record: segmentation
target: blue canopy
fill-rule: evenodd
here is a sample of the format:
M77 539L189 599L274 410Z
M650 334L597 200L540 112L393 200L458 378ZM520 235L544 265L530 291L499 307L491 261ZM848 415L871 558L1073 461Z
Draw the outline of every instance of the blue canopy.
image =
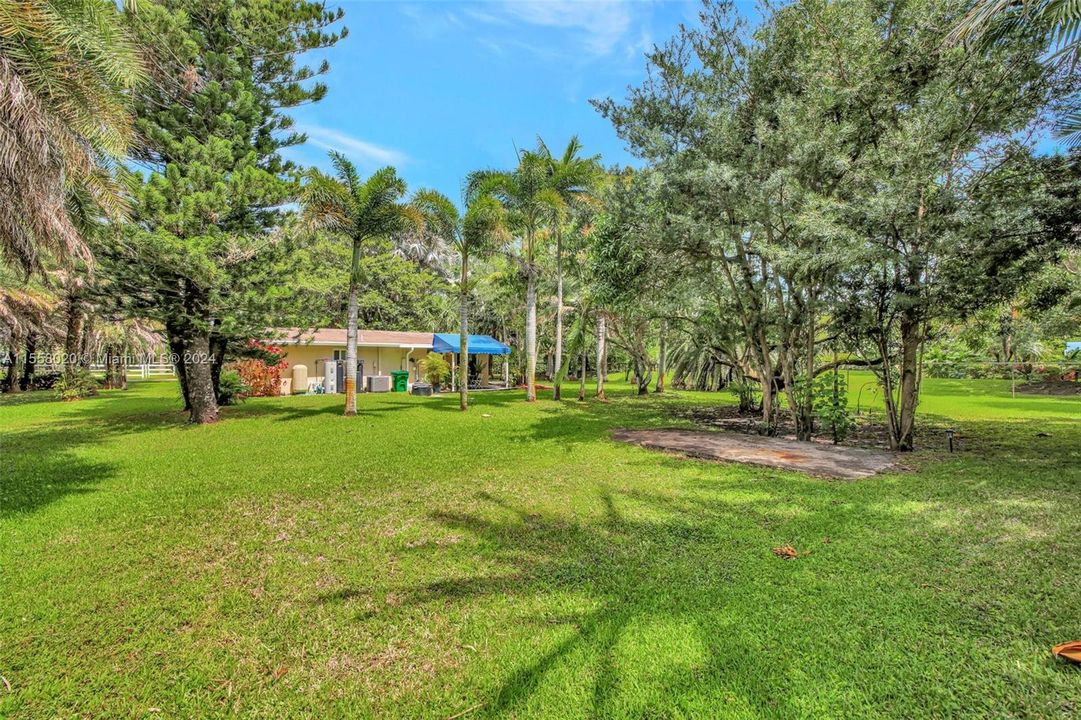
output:
M487 335L468 335L467 348L469 354L506 355L511 353L511 348ZM456 333L436 333L433 337L433 351L439 353L445 353L449 352L456 353L460 352L460 335Z

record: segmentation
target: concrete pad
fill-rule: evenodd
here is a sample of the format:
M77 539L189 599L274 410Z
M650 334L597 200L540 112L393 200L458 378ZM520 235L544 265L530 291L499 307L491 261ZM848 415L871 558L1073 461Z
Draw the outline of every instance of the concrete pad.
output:
M618 429L613 432L613 439L654 449L678 453L692 458L746 463L799 471L812 475L843 479L862 479L894 467L894 455L888 451L821 444L739 433L701 431L678 429Z

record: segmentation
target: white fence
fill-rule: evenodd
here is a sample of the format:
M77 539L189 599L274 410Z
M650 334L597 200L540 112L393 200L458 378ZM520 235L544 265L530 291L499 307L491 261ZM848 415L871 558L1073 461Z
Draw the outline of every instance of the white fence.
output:
M131 364L127 365L128 378L141 378L146 379L162 377L175 377L175 367L170 363L153 363ZM94 364L89 367L91 372L99 373L104 373L106 369L105 364Z

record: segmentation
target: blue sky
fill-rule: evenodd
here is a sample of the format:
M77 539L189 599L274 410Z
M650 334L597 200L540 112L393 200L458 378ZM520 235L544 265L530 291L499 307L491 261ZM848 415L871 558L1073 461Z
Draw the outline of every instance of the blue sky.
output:
M611 126L588 103L589 98L622 97L628 85L641 83L645 71L644 51L672 36L681 22L694 23L699 5L695 0L655 2L644 0L488 0L480 2L342 2L349 37L325 53L331 64L328 95L322 102L293 111L299 129L310 135L307 145L286 151L291 160L326 167L326 150L340 149L366 173L388 164L395 165L413 189L423 186L438 189L458 203L462 178L474 168L514 166L515 147L532 146L539 134L555 150L578 133L588 154L601 153L606 164L632 161Z
M298 129L309 134L308 144L284 151L287 156L303 164L328 168L326 150L337 149L351 158L365 175L385 165L395 165L412 189L430 186L460 203L461 182L469 171L485 167L510 168L515 163L515 147L532 147L538 134L557 152L573 134L578 134L588 154L601 153L606 164L635 164L610 125L588 103L589 98L623 97L628 85L639 85L645 74L644 52L674 35L680 23L697 24L698 0L507 0L399 2L370 0L342 1L349 36L333 48L306 58L313 65L325 57L330 60L329 93L322 102L292 111ZM736 0L746 18L757 16L754 0ZM1055 152L1059 146L1044 134L1038 145L1042 152Z

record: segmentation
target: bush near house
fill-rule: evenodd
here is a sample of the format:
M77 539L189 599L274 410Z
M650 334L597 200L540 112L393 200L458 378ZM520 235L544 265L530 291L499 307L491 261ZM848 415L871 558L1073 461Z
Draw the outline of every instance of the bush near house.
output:
M285 353L281 347L253 339L248 341L243 350L241 358L227 367L238 375L239 386L232 388L239 399L246 397L273 397L281 394L281 383L284 371L289 367L284 360ZM226 378L223 372L222 381Z

